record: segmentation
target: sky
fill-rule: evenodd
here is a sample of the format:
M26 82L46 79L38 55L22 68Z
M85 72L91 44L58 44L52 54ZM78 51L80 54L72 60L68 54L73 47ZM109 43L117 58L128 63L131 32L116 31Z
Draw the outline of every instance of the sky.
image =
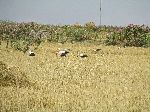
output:
M0 0L0 20L7 20L19 22L31 22L31 21L44 24L52 24L56 25L73 24L77 23L84 24L88 22L94 22L96 25L100 25L100 0L4 0ZM113 25L122 26L130 24L141 24L150 25L150 0L101 0L102 1L101 8L102 8L101 15L101 21L102 25Z

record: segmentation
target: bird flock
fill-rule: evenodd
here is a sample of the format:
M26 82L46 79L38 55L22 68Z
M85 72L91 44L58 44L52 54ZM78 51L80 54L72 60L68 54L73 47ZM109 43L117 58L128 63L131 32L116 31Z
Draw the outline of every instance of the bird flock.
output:
M66 57L69 52L70 54L70 49L64 49L58 48L58 51L56 51L56 56L62 57ZM89 56L85 53L79 53L78 52L77 57L83 58L87 58ZM28 51L28 55L31 56L35 56L35 53L33 52L34 51L29 49ZM95 49L92 51L97 52L101 50L102 49Z

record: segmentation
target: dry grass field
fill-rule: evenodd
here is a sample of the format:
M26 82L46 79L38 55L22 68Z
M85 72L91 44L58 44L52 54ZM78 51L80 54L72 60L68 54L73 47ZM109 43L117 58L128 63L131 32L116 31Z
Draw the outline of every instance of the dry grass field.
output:
M3 64L0 65L1 69L0 74L1 75L0 83L2 83L2 79L4 79L2 76L4 72L5 75L12 74L13 79L14 80L10 82L8 81L4 83L11 83L6 85L1 84L0 89L0 112L150 112L150 48L146 48L126 47L127 48L112 46L108 46L85 43L64 44L52 43L42 43L35 51L36 55L33 57L28 56L22 52L14 50L10 48L5 48L1 45L0 52L0 59L1 63L5 63L7 66L6 70L3 70ZM15 86L14 82L17 74L17 77L21 77L23 72L28 81L32 83L31 86L23 85L25 86ZM55 53L58 48L65 48L70 49L70 53L65 57L58 57ZM88 57L84 58L77 57L77 54L81 52L87 53ZM96 52L92 50L98 48L102 50ZM23 78L17 78L23 82ZM12 80L10 77L8 80ZM15 72L16 67L17 71ZM15 69L11 68L14 67Z

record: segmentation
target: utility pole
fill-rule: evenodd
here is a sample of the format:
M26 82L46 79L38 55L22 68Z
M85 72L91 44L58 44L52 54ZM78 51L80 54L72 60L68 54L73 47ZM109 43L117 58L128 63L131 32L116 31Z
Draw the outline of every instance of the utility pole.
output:
M102 0L100 0L100 27L102 24Z

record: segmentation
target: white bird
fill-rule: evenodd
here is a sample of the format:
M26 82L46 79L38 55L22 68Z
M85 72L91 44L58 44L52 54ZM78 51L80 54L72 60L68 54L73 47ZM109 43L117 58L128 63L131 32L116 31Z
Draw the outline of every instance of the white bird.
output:
M65 49L64 50L60 50L60 48L58 52L56 52L57 55L62 57L65 56L66 58L66 54L70 53L69 52L69 51Z
M29 50L29 56L35 56L35 53L33 51Z
M83 58L88 57L86 54L81 53L80 52L79 57Z

